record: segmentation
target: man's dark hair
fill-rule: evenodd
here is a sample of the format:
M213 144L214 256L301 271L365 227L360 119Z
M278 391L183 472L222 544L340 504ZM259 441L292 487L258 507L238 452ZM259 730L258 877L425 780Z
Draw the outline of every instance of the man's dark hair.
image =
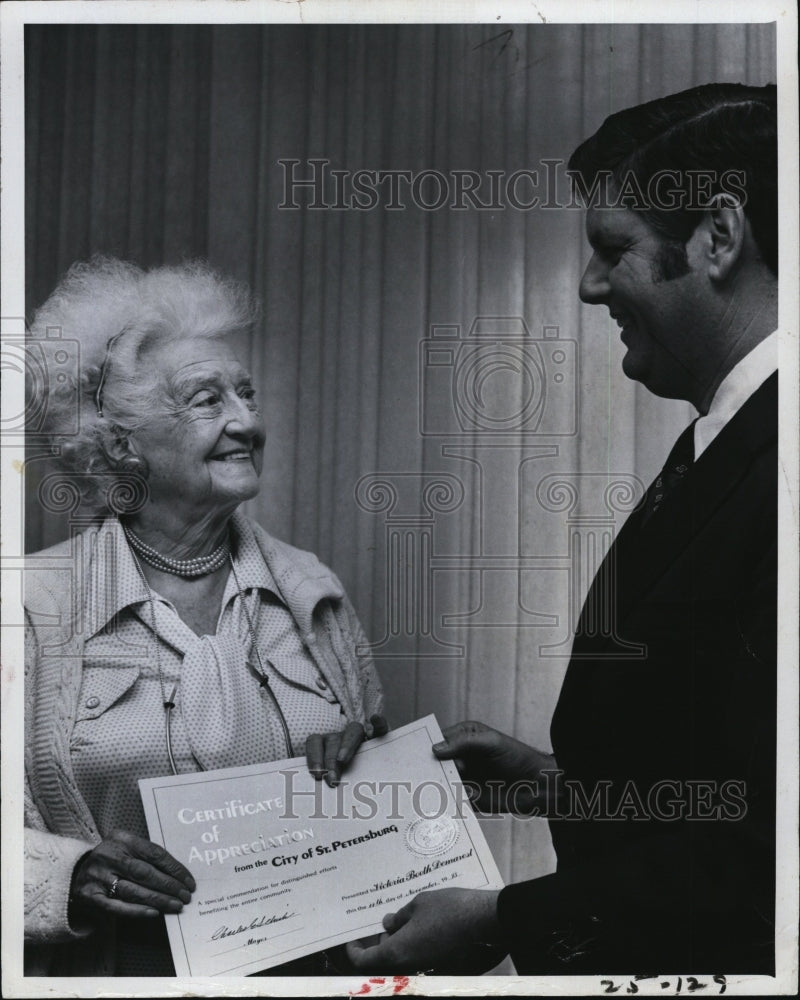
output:
M607 118L599 130L576 149L568 163L575 191L585 202L599 180L610 179L616 192L626 191L617 204L643 212L650 224L668 239L685 245L702 217L701 209L718 193L734 194L743 207L761 256L771 271L777 275L777 94L775 85L760 87L722 83L701 86L618 112ZM673 208L658 191L672 191Z

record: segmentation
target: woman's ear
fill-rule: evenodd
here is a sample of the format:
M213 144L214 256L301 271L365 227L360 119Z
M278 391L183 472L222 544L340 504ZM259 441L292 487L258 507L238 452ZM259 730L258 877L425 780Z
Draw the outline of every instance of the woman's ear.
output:
M713 197L706 211L701 226L705 234L704 250L707 272L713 283L724 283L734 270L741 257L747 233L748 223L741 204L729 194L719 193Z
M145 462L137 453L135 446L131 440L130 435L115 425L110 425L103 437L102 447L110 466L116 471L139 474L145 476L147 475L147 467Z

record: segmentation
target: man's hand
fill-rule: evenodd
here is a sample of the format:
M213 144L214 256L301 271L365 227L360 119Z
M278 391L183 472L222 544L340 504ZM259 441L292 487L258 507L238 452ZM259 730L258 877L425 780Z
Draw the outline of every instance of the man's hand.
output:
M356 969L364 971L478 975L488 971L500 962L507 950L500 945L500 930L497 918L497 898L500 890L473 890L449 888L420 893L399 911L385 915L383 922L386 932L374 946L356 940L347 944L347 954Z
M196 888L194 879L188 869L159 845L125 831L116 831L78 860L73 873L70 900L70 919L79 916L97 917L103 913L124 917L153 918L162 913L178 913L191 899L191 894Z
M442 731L446 741L433 745L433 752L441 760L454 760L475 806L484 813L509 812L519 813L546 813L548 806L554 805L547 793L555 788L554 775L547 776L543 772L556 770L555 757L535 749L480 722L465 720Z
M366 735L364 727L359 722L349 722L344 730L322 734L313 734L306 739L306 755L308 769L318 782L324 777L330 788L338 784L342 773L348 766ZM373 737L384 736L388 731L388 724L383 716L373 715L370 720Z

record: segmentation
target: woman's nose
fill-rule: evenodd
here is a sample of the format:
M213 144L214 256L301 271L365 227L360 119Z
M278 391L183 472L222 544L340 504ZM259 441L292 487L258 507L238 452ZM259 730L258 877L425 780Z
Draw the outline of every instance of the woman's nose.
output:
M255 437L263 432L261 412L250 400L244 399L237 395L230 399L227 410L226 430L232 434L244 435L249 438Z
M593 254L583 274L579 288L579 296L582 301L588 304L601 304L605 302L609 291L608 276L608 267L600 258L597 253Z

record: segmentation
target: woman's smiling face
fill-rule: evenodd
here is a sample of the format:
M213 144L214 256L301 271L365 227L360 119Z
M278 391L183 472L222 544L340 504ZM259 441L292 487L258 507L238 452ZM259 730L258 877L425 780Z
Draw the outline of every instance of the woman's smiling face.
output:
M163 402L147 424L130 435L131 449L146 461L150 504L168 504L172 510L183 508L193 517L217 510L231 512L242 502L256 495L262 466L265 432L250 375L239 362L230 346L222 339L199 338L170 340L153 348L145 355L145 363L159 373Z

